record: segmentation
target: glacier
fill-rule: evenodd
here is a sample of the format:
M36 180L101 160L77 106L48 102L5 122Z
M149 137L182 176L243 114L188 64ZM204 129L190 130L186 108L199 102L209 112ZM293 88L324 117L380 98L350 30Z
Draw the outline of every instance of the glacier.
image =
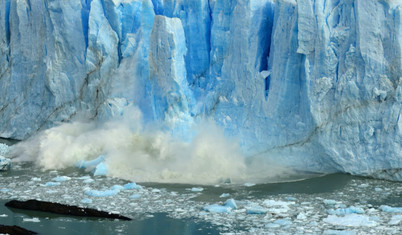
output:
M79 116L102 122L126 115L134 105L139 109L144 123L158 123L161 129L172 132L180 138L188 138L192 125L202 119L211 119L225 131L225 135L237 138L242 153L250 163L260 159L296 170L316 172L340 172L398 180L402 180L402 29L401 4L399 0L342 1L338 0L88 0L39 0L0 0L0 137L24 140L39 132L73 120Z

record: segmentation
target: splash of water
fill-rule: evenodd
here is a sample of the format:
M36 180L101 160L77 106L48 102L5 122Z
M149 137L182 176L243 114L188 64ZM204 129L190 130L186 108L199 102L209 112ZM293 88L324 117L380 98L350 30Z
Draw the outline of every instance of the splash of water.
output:
M215 125L212 121L199 121L189 128L186 138L174 136L174 133L157 128L143 127L141 120L141 113L137 110L133 110L130 114L120 119L103 123L77 121L72 123L68 123L49 129L26 141L17 144L14 148L14 161L34 161L44 169L61 169L73 166L78 161L95 159L100 155L105 155L105 163L108 169L108 175L114 177L141 182L191 183L198 184L215 184L229 180L233 183L238 183L270 177L283 173L284 169L274 167L269 163L260 161L247 165L245 159L240 150L236 140L225 137L223 130Z

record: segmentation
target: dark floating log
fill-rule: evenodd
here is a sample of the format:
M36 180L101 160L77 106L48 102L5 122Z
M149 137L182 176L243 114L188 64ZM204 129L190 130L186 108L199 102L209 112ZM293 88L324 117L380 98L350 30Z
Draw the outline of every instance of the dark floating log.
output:
M36 234L38 233L28 230L27 230L21 227L17 226L12 226L0 225L0 232L1 234L18 235L31 235Z
M37 211L47 212L65 215L85 217L89 217L106 218L124 220L131 220L130 218L120 215L97 210L89 208L85 208L74 206L66 205L58 203L48 202L35 200L21 201L13 200L6 203L5 206L18 209L32 210Z

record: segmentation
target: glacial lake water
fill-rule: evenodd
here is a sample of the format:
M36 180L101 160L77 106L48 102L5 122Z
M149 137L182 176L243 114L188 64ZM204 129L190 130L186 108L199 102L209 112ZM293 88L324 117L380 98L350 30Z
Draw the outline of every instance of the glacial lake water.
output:
M240 185L224 184L210 186L185 184L137 183L141 187L124 188L130 181L100 176L95 177L87 172L74 168L57 171L43 171L35 167L30 163L13 164L10 171L0 173L0 224L9 225L17 225L42 234L216 234L388 234L402 234L402 183L354 176L343 174L319 175L291 182L256 184L249 183ZM93 208L124 215L134 219L131 221L119 221L104 219L87 219L5 208L4 203L13 199L24 200L35 199ZM94 189L100 196L93 196Z
M62 171L42 171L29 164L13 165L12 171L0 173L0 224L17 225L44 234L70 234L74 233L87 234L203 234L236 233L309 234L402 234L402 211L397 210L402 207L402 183L358 177L342 174L327 175L294 182L267 184L232 185L228 184L212 186L173 184L143 183L141 189L122 190L112 196L100 197L91 197L85 194L87 189L107 190L116 185L126 185L128 181L104 177L94 177L75 169L69 169ZM94 208L122 214L133 218L133 221L116 221L104 219L86 219L5 208L3 203L12 199L26 200L34 199L51 201ZM205 208L215 204L221 207L227 199L234 199L238 207L224 213L208 212ZM46 186L46 182L53 182L56 176L68 176L63 180L52 186ZM91 199L90 203L82 199Z

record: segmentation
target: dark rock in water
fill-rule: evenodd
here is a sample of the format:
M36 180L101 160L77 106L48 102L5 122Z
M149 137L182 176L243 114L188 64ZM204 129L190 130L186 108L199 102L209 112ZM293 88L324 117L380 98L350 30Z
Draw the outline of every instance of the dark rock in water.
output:
M86 217L91 217L106 218L124 220L131 220L130 218L120 215L97 210L89 208L85 208L74 206L66 205L58 203L48 202L35 200L21 201L13 200L6 203L5 206L13 208L21 209L38 211L54 213L58 214L75 216Z
M1 234L18 235L28 235L37 234L36 232L30 231L18 226L12 226L0 225L0 232Z

